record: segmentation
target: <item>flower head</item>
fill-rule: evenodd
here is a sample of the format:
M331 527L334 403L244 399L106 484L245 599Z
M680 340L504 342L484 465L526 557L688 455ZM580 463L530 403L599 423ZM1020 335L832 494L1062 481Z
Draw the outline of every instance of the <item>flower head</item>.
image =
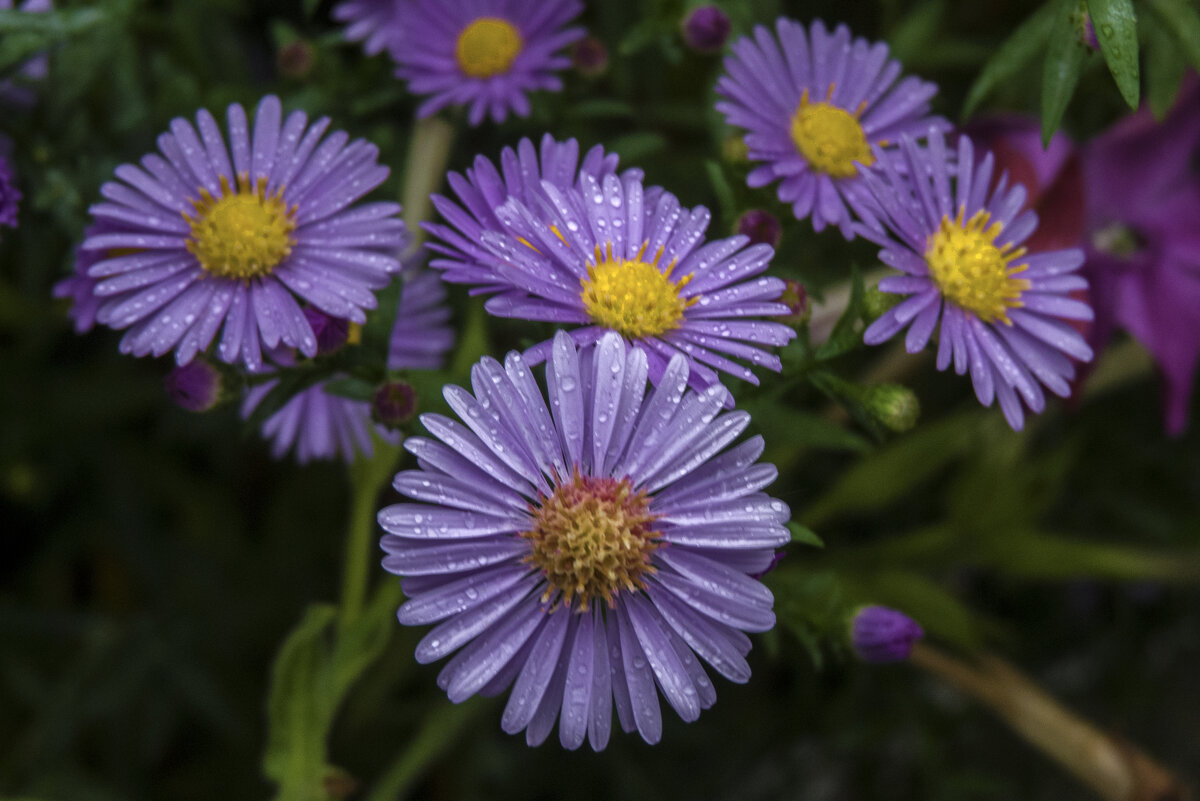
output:
M405 0L343 0L332 8L331 16L336 20L345 24L343 35L348 41L362 41L364 52L370 57L386 50L396 59L401 49Z
M730 125L745 129L750 159L767 163L748 174L748 185L759 188L779 179L778 197L791 205L798 220L811 216L815 230L837 225L847 238L853 238L851 211L865 222L873 221L873 203L859 176L860 168L871 168L875 162L873 146L888 148L903 135L923 136L931 126L948 130L946 121L929 116L929 102L938 87L911 76L897 82L902 66L888 55L887 45L852 37L848 28L841 24L830 34L818 19L809 28L783 17L776 22L776 37L763 27L734 43L716 90L724 99L716 104Z
M376 304L373 290L384 287L401 266L396 255L406 238L397 203L352 204L387 178L388 168L378 165L376 147L338 132L323 138L329 119L308 124L306 114L296 111L283 120L279 98L269 96L260 101L252 128L241 104L228 109L229 147L211 114L203 109L196 114L196 127L178 117L158 140L160 152L144 156L141 167L127 164L116 169L117 179L100 188L105 201L91 207L92 217L104 227L83 240L82 253L104 255L86 269L102 302L96 320L115 329L129 329L121 343L122 352L159 356L172 350L181 365L205 350L222 328L216 355L224 362L240 361L253 372L262 368L262 350L283 345L314 356L318 342L298 300L359 324Z
M715 701L715 690L697 655L723 676L740 683L749 679L747 631L765 631L774 625L772 594L751 575L768 569L776 548L787 542L788 507L759 491L776 477L773 466L755 463L764 446L759 436L726 450L750 420L743 410L720 414L727 390L718 384L701 393L687 392L689 365L681 355L672 358L657 389L646 394L647 358L612 333L579 353L565 332L555 337L543 394L522 356L510 352L504 365L485 357L472 371L473 392L449 386L444 395L463 423L429 413L421 419L435 439L412 437L406 442L421 468L396 475L394 488L412 500L380 511L385 569L402 576L407 600L398 615L405 625L439 624L416 647L417 661L432 662L456 651L437 679L452 701L511 689L501 728L539 745L558 721L560 742L573 750L587 738L595 751L608 743L614 702L621 726L652 743L660 739L662 723L656 687L681 717L690 722Z
M595 175L581 170L575 186L564 188L561 182L544 181L527 203L514 195L493 211L498 227L480 229L479 248L469 254L472 281L483 284L482 291L500 292L486 303L487 310L497 316L580 324L570 335L579 346L597 341L606 331L616 331L648 356L651 380L656 383L673 355L683 354L690 358L692 386L701 388L718 380L716 369L757 384L753 373L734 358L779 371L779 359L761 347L786 344L796 333L781 323L746 318L787 313L787 308L776 301L785 287L779 279L761 276L774 252L765 244L746 247L747 237L740 235L705 243L703 237L711 216L706 208L683 209L675 197L659 188L644 189L639 173ZM552 344L548 340L525 352L530 364L545 360ZM459 281L468 276L464 269L447 278Z
M1091 341L1098 346L1106 342L1116 326L1126 329L1151 352L1165 379L1165 420L1168 431L1179 433L1186 427L1200 351L1200 172L1200 78L1189 76L1171 113L1159 124L1146 107L1122 120L1088 144L1081 155L1086 189L1086 266L1097 314Z
M880 280L881 291L910 297L882 314L863 334L867 344L880 344L907 326L906 345L909 352L921 351L941 323L937 367L944 370L952 362L960 375L969 369L978 399L986 406L998 398L1006 419L1015 430L1023 427L1022 399L1031 411L1040 412L1046 405L1041 385L1066 398L1075 371L1071 358L1089 362L1093 352L1076 329L1060 320L1090 320L1092 308L1067 294L1087 284L1076 272L1084 258L1079 249L1028 253L1023 244L1037 227L1037 214L1022 210L1026 192L1022 186L1008 187L1006 175L991 188L993 158L989 153L976 167L972 142L966 135L959 138L956 160L949 156L941 133L931 129L926 150L905 135L898 155L890 158L877 150L882 170L864 173L863 179L874 195L886 229L859 224L858 232L881 245L880 260L905 274Z
M340 458L349 462L361 454L369 456L373 452L372 433L396 445L400 440L399 434L386 425L376 425L372 415L372 402L335 395L326 391L330 381L345 378L345 374L337 373L302 390L287 401L262 424L262 436L272 442L272 454L277 460L293 450L298 462ZM435 273L415 269L405 278L391 340L387 365L389 370L437 369L453 343L453 329L448 325L449 316L444 285ZM242 402L242 417L248 418L278 382L271 380L253 387ZM285 363L289 360L285 354L280 360Z
M564 28L583 10L580 0L477 0L473 2L447 2L443 0L414 0L406 5L404 46L393 53L399 64L397 75L409 81L410 91L430 97L418 109L419 116L426 117L447 106L469 105L468 122L477 126L487 114L496 122L503 122L510 112L527 117L531 107L525 93L540 89L559 91L561 83L555 72L570 66L570 58L558 52L585 34L582 28Z
M863 607L855 614L851 626L851 642L853 650L860 659L872 663L885 663L908 660L915 642L925 636L922 627L903 613L883 606L872 605Z

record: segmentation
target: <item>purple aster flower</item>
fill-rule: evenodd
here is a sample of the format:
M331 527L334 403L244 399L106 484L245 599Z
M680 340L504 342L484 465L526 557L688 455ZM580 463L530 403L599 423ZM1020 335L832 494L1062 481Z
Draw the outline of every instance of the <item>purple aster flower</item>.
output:
M416 647L416 659L425 664L457 652L439 673L438 684L456 704L477 693L494 696L512 687L500 725L509 734L525 730L527 743L540 745L558 720L560 742L572 750L587 738L595 751L607 746L614 703L621 728L654 743L662 736L658 692L688 722L715 701L715 690L697 655L724 677L739 683L749 680L747 632L768 631L774 624L772 593L750 576L769 568L776 548L787 542L788 507L759 491L776 477L774 466L756 463L764 443L758 436L725 451L750 421L744 410L720 414L728 390L717 384L702 393L687 391L689 361L674 356L657 388L647 394L647 356L612 333L579 353L565 332L557 334L546 368L548 403L522 356L513 351L502 365L487 356L472 369L473 392L451 385L444 396L465 424L430 413L421 419L436 440L413 436L406 443L421 468L397 474L394 488L415 502L395 504L380 511L384 568L403 577L402 588L409 599L398 611L404 625L437 624Z
M606 331L617 331L648 356L651 380L656 384L672 356L681 352L690 359L692 386L701 388L718 381L717 369L756 384L752 371L732 359L741 359L779 371L780 360L760 347L786 344L796 333L786 325L747 317L786 314L787 307L777 301L785 287L780 279L761 276L774 252L765 243L746 248L747 237L741 235L703 243L710 215L706 208L683 209L674 196L658 188L644 189L638 172L598 177L581 170L575 189L543 180L540 194L528 205L513 195L495 211L500 230L482 230L478 237L486 255L474 264L486 291L501 291L486 303L487 311L498 316L583 325L570 333L578 346L597 341ZM552 343L548 340L526 351L527 362L538 363L545 359Z
M859 177L859 168L875 165L874 145L886 147L905 135L923 137L931 126L948 131L949 123L929 115L929 102L938 87L911 75L896 83L902 69L898 61L889 58L887 45L852 37L845 24L828 33L819 19L809 27L783 17L776 22L777 37L760 25L751 37L739 38L725 60L726 74L719 79L716 92L726 99L716 103L729 124L747 130L745 138L751 160L767 162L749 172L748 185L759 188L779 179L778 198L792 205L797 220L811 216L815 231L835 224L847 239L853 238L851 211L866 223L874 221L873 200Z
M76 333L82 334L91 330L96 322L98 311L105 300L95 292L97 280L89 277L88 272L91 266L108 257L104 251L86 251L77 248L75 252L75 267L71 275L57 282L53 288L53 297L70 299L71 305L67 315L72 319ZM108 226L103 224L93 224L86 229L84 235L85 239L112 229Z
M685 44L690 48L701 53L716 53L723 47L731 32L731 23L728 15L717 6L709 5L695 8L687 14L682 23L682 33Z
M480 241L484 230L496 231L503 228L495 211L510 195L531 205L540 194L541 180L549 181L562 189L577 185L580 175L587 173L599 178L616 172L619 156L604 151L600 145L592 146L580 163L578 142L572 138L559 143L549 134L544 134L538 149L527 137L522 139L515 150L506 146L501 154L499 171L491 161L480 155L463 176L454 171L447 174L448 184L458 197L461 206L440 195L432 195L433 205L454 228L431 222L421 223L424 229L446 243L431 242L426 247L449 258L434 258L429 265L442 271L442 278L448 282L479 285L471 294L501 291L508 288L508 283L497 279L490 267L481 266L492 257ZM642 176L641 170L628 170L622 176Z
M855 614L851 626L851 642L853 650L860 659L872 663L888 663L908 660L915 642L925 636L922 627L903 613L886 607L873 605L863 607Z
M411 92L429 96L417 111L424 118L447 106L469 105L469 125L478 125L487 114L496 122L503 122L510 111L523 118L531 110L526 92L541 89L559 91L562 82L554 73L570 66L570 58L558 52L586 34L581 27L563 28L580 14L584 5L578 0L479 0L451 2L444 0L414 0L405 6L405 45L395 54L400 66L396 75L409 81Z
M1121 121L1087 145L1082 155L1086 195L1087 261L1086 266L1097 314L1091 342L1099 346L1106 342L1116 326L1126 329L1148 349L1162 370L1165 387L1165 422L1169 432L1178 433L1185 429L1200 353L1200 172L1200 80L1191 75L1169 116L1157 124L1146 107Z
M30 88L8 80L0 80L0 104L28 107L34 103L36 95ZM48 59L45 53L39 53L23 64L17 69L16 74L20 82L35 82L44 79L48 73ZM53 10L52 0L24 0L16 9L26 13L44 13ZM0 0L0 9L9 10L14 8L14 0Z
M876 149L879 170L864 171L863 178L879 204L880 215L889 230L858 224L857 231L881 246L880 260L905 274L880 280L882 292L910 296L880 316L863 334L867 344L880 344L907 327L906 348L911 353L923 349L941 322L937 366L942 371L952 363L960 376L969 369L978 399L987 407L997 398L1009 424L1018 431L1023 425L1022 401L1035 413L1046 405L1041 385L1066 398L1075 372L1071 358L1089 362L1093 352L1076 329L1060 320L1092 320L1092 308L1067 294L1087 286L1084 278L1076 274L1084 255L1078 248L1028 254L1022 245L1037 227L1037 213L1022 209L1026 194L1023 186L1008 187L1005 174L989 193L994 162L990 153L976 166L970 137L959 137L956 162L947 152L942 133L931 128L926 149L919 149L911 137L903 136L899 153L891 158Z
M81 250L106 254L86 271L102 301L96 319L114 329L129 329L121 343L122 352L159 356L173 349L180 365L206 349L223 326L217 354L223 362L241 361L253 372L262 368L261 349L288 346L312 357L318 344L298 300L359 324L365 321L365 310L377 306L373 290L383 287L401 267L396 255L406 239L398 203L351 204L385 180L389 170L377 163L377 147L341 132L322 138L330 121L324 117L310 126L304 113L296 110L283 121L279 99L271 95L260 101L252 129L241 104L228 107L229 148L211 114L203 109L196 114L197 129L181 117L157 140L161 153L144 156L141 167L127 164L116 169L117 179L100 188L105 200L90 209L107 230L87 237Z
M370 57L386 50L396 59L400 51L406 0L344 0L333 7L331 15L334 19L345 24L343 35L347 41L363 41L363 50Z
M19 205L22 195L16 185L15 174L5 154L0 150L0 226L17 227L17 218Z
M371 431L392 444L399 444L400 433L372 421L372 403L327 393L325 388L330 381L346 377L339 372L300 391L263 423L263 437L272 441L272 454L277 460L293 449L298 462L340 458L350 463L360 454L370 456L373 452ZM392 334L387 366L389 370L438 369L453 344L454 332L449 323L450 310L445 304L446 290L437 273L413 269L405 279ZM243 400L242 415L246 419L278 383L273 380L254 386ZM290 358L284 353L280 361L286 365Z

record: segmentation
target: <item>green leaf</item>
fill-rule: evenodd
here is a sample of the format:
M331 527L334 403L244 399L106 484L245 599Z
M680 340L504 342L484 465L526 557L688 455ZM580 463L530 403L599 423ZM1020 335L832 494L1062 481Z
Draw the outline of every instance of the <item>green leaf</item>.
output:
M1141 21L1141 28L1147 39L1145 75L1147 102L1156 119L1161 121L1173 105L1187 67L1186 57L1175 34L1167 30L1156 14L1146 14Z
M865 295L863 277L857 265L851 264L852 281L850 297L842 314L836 323L828 339L817 348L815 354L818 359L826 360L833 358L861 345L861 330L860 325L862 321L864 296Z
M814 532L810 529L794 521L788 523L788 528L791 533L791 542L808 545L819 548L825 548L823 540Z
M325 736L329 718L330 680L327 639L331 625L336 616L336 608L328 604L318 604L309 607L303 619L286 639L274 663L268 700L268 738L263 760L263 773L280 786L277 799L311 799L320 797L317 793L325 768Z
M1139 102L1140 83L1138 49L1138 24L1132 0L1088 0L1088 8L1103 56L1123 97L1132 109L1137 109Z
M1174 33L1189 61L1195 68L1200 69L1200 12L1185 0L1148 0L1149 7L1160 15L1166 29Z
M732 222L736 213L736 206L733 191L720 164L713 160L705 160L705 167L709 180L717 199L719 211L723 219Z
M342 378L331 380L325 384L324 391L329 394L360 401L372 401L376 390L376 384L363 378L348 376Z
M999 48L984 66L967 94L962 115L964 119L970 116L982 100L998 86L1009 81L1041 52L1048 36L1054 7L1054 3L1046 3L1025 20Z
M1063 115L1075 90L1087 51L1086 46L1079 42L1076 29L1077 0L1061 0L1053 5L1055 15L1050 27L1050 36L1043 68L1042 97L1041 108L1043 145L1048 146L1051 138L1060 126Z
M859 603L876 603L902 611L918 622L928 633L969 649L976 649L981 645L984 637L993 627L979 617L967 606L933 580L917 573L895 570L859 575L843 575L842 580L848 596Z

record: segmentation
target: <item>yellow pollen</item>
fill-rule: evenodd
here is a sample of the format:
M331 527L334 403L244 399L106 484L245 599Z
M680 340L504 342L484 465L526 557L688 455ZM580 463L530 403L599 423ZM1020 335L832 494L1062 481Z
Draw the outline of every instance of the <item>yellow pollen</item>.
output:
M192 228L186 246L210 275L226 278L247 279L269 274L290 253L294 242L290 234L295 228L295 207L288 208L282 197L282 187L268 195L266 177L261 177L252 186L247 175L242 174L237 177L237 192L232 191L227 179L221 176L221 195L216 198L205 189L200 189L201 200L192 201L195 216L183 213Z
M836 178L846 178L857 174L856 164L870 166L875 160L858 118L865 109L865 102L852 114L828 102L809 103L809 92L805 88L798 106L791 119L790 135L797 148L813 169ZM827 97L831 99L834 87L831 83Z
M523 39L517 28L505 19L494 17L480 17L469 24L459 35L455 47L455 55L460 70L466 75L477 78L487 78L507 72L523 47Z
M697 302L699 297L683 299L679 293L693 278L691 273L676 281L669 280L675 261L664 270L660 269L661 248L650 263L643 260L648 243L643 244L634 260L614 257L611 242L604 252L597 244L595 252L595 264L587 266L587 277L581 280L581 298L590 317L598 324L617 331L629 339L650 336L656 336L679 327L685 309Z
M965 210L961 208L954 219L944 216L938 230L928 238L925 254L931 277L945 298L962 308L972 312L984 322L1000 321L1007 325L1012 325L1006 311L1023 305L1020 299L1022 292L1030 288L1029 280L1014 277L1028 268L1025 264L1011 265L1025 255L1026 250L1010 244L1001 248L994 243L1002 228L1001 222L992 223L988 212L981 210L964 223Z
M593 599L602 599L611 607L615 606L617 593L645 589L644 576L657 571L650 563L650 553L662 546L660 533L651 527L658 516L649 512L649 500L644 490L635 492L628 478L582 476L576 468L571 480L560 483L549 497L540 496L538 504L530 504L534 527L519 535L530 542L533 551L524 559L543 572L549 582L541 601L550 601L556 591L562 593L562 603L568 607L575 605L579 612L587 611Z

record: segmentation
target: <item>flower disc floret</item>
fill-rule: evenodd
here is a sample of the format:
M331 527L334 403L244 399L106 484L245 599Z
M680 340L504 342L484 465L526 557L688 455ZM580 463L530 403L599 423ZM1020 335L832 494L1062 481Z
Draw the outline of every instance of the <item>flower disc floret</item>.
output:
M184 214L191 227L186 249L196 256L202 268L212 275L227 278L248 279L269 274L292 250L296 207L287 208L282 187L268 193L266 177L261 177L252 185L247 175L241 173L237 180L237 190L233 191L226 176L220 178L221 193L215 197L204 188L200 190L200 200L193 201L194 215Z
M1024 264L1012 264L1026 253L1025 249L1011 244L997 247L996 240L1002 229L1000 222L992 222L988 211L980 210L964 223L964 212L961 208L955 218L944 215L937 231L930 236L925 254L931 277L946 298L986 322L1000 321L1007 325L1012 325L1006 310L1022 306L1021 293L1031 287L1029 281L1014 277L1026 269Z
M644 574L656 570L650 563L650 554L660 546L661 533L652 528L657 515L650 512L647 492L635 490L628 478L583 476L576 470L571 480L559 484L549 496L542 495L531 507L534 522L532 528L520 534L531 543L532 553L526 558L546 575L547 584L542 601L550 601L554 593L561 593L564 604L585 613L594 599L602 599L610 607L615 607L617 592L645 589Z
M633 260L614 256L611 242L603 252L598 245L595 251L595 263L587 267L587 275L581 282L581 296L585 309L595 323L617 331L630 339L660 335L680 327L686 308L697 302L695 297L684 299L680 293L693 277L691 273L673 282L669 276L675 267L674 261L665 271L658 266L663 252L661 247L651 262L644 261L646 242Z
M460 69L464 74L477 78L487 78L508 72L512 64L523 48L523 40L518 29L510 21L497 17L482 17L472 22L459 34L455 46L455 57Z
M809 92L805 88L800 103L791 119L790 135L797 148L813 169L836 178L852 177L856 174L858 163L869 167L875 161L858 116L827 102L809 103ZM834 88L832 84L827 95L832 96ZM866 104L860 104L859 113Z

